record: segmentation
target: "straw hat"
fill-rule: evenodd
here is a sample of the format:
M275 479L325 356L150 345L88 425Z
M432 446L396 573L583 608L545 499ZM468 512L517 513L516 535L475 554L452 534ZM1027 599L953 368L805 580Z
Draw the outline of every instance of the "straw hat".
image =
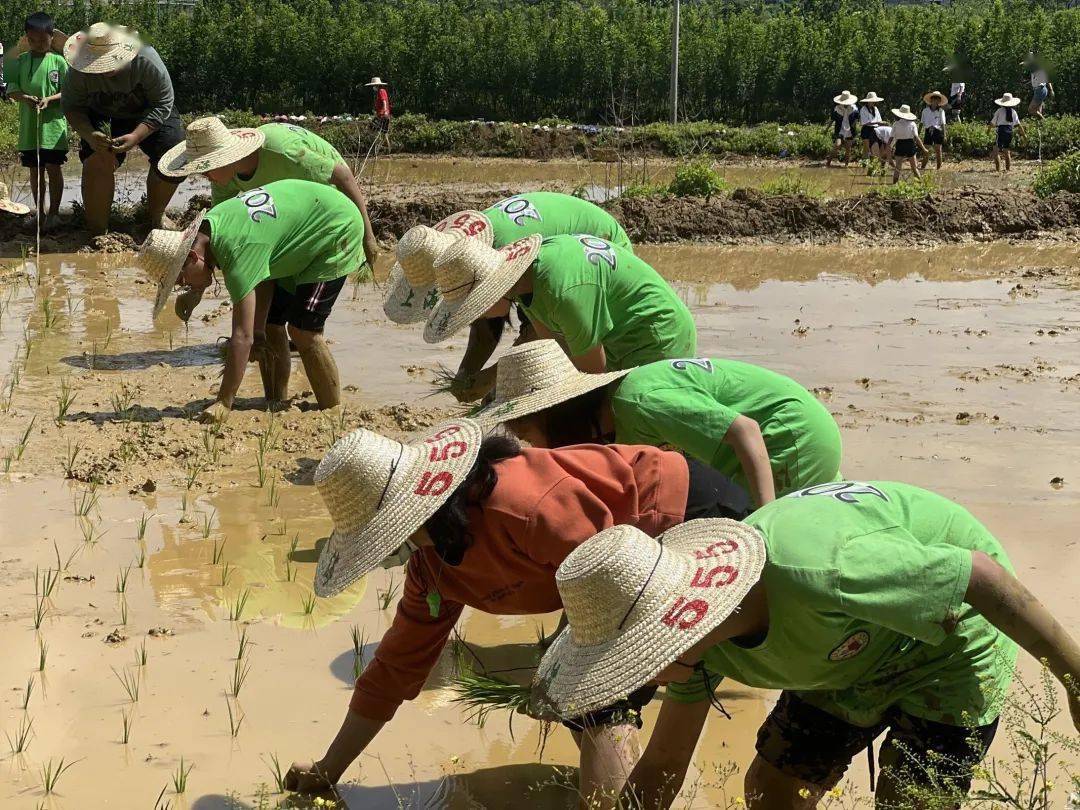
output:
M490 247L494 237L490 220L479 211L467 210L450 215L432 227L415 226L404 234L397 246L397 260L390 270L388 281L389 291L384 301L384 311L388 318L397 323L412 323L426 320L437 301L437 292L434 288L434 263L440 254L462 235L481 240Z
M1009 108L1014 107L1020 104L1021 100L1006 91L1001 98L995 100L995 104L999 106Z
M18 215L25 215L31 210L28 206L15 202L9 198L9 190L7 184L0 182L0 211Z
M481 427L470 419L460 419L431 428L406 445L362 428L340 439L320 462L313 480L333 521L334 529L318 560L314 588L319 597L333 596L375 568L417 530L452 495L476 460L482 437Z
M441 298L425 326L424 340L429 343L441 342L479 318L508 292L521 277L536 258L540 250L543 237L535 233L496 250L475 240L459 239L443 252L435 263L435 284Z
M560 565L555 577L569 625L555 640L540 662L532 690L540 708L551 707L562 717L576 716L610 704L643 686L730 616L760 576L767 556L763 538L753 527L727 519L694 520L672 528L654 540L630 525L618 525L602 531L572 551Z
M256 128L228 129L218 117L205 117L192 121L186 128L186 140L167 151L159 160L158 169L164 175L171 177L182 177L223 167L242 159L261 147L265 141L265 134Z
M633 368L596 374L581 373L555 340L541 339L514 346L497 363L494 399L471 417L488 426L540 411L601 387L628 374Z
M948 104L948 98L941 91L934 90L924 95L923 98L924 102L928 105L936 101L940 102L942 104Z
M364 85L369 87L374 86L388 86L380 77L376 76Z
M858 102L858 98L854 94L847 90L845 90L839 95L834 97L833 100L836 105L849 106L856 104Z
M860 100L860 103L879 103L884 102L885 98L879 97L873 90L867 94L867 96Z
M150 279L158 284L152 315L155 319L165 306L205 216L205 212L200 212L194 222L184 231L178 231L158 229L151 230L146 239L139 249L137 260L139 264L146 272Z
M63 49L64 58L72 69L89 74L101 74L118 70L133 61L142 46L137 30L123 26L113 26L104 22L98 22L68 38Z
M898 118L911 121L915 120L917 116L911 111L910 105L905 104L898 108L891 109L892 114Z

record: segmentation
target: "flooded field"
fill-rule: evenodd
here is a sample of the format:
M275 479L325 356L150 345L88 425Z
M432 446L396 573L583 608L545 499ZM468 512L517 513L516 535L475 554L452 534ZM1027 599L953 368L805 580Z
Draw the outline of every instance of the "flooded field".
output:
M465 337L437 347L424 344L420 328L387 324L375 285L350 286L334 310L326 332L341 369L345 407L338 419L318 414L299 366L293 379L294 405L277 415L262 412L257 373L249 373L236 411L219 435L188 418L212 397L220 365L216 341L229 330L224 291L204 303L188 328L168 314L156 325L149 319L151 288L123 255L45 255L40 266L9 259L0 278L0 462L9 468L0 479L0 728L13 748L0 757L0 805L6 808L185 807L201 810L276 806L273 764L320 757L346 711L354 668L353 627L362 636L361 658L366 661L392 617L403 573L381 571L332 600L315 599L311 587L315 561L331 524L310 481L316 463L339 435L360 425L399 434L455 413L456 403L430 389L433 368L458 364ZM842 425L847 477L915 482L963 502L1001 538L1021 576L1069 629L1080 630L1075 574L1080 564L1080 410L1080 279L1073 245L978 245L864 250L847 243L828 247L642 247L641 254L670 279L694 311L702 354L749 360L791 375L816 392ZM554 729L544 743L537 723L494 713L482 728L468 723L449 686L449 653L416 702L404 705L339 788L345 806L371 808L573 807L576 751L566 730ZM752 758L754 734L775 695L731 686L720 693L731 720L713 714L679 807L723 807L741 794L741 776L723 780L727 763L742 767ZM489 669L527 666L537 658L537 627L554 628L557 616L495 617L468 611L458 630ZM72 763L45 797L40 770ZM866 762L859 756L851 769L854 790L866 790ZM178 796L174 779L190 765L185 792ZM1000 734L993 753L1009 757L1007 738ZM60 570L51 589L43 572ZM646 712L646 732L659 705Z

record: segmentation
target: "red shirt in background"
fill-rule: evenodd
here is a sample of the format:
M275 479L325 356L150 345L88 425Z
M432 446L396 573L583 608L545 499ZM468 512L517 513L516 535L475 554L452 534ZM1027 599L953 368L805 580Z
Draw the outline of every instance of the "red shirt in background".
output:
M414 553L406 566L406 581L393 623L384 635L372 661L357 680L350 708L362 717L377 721L390 721L402 701L415 699L434 666L465 605L496 615L539 614L562 608L555 580L556 568L573 549L607 527L629 523L653 537L684 521L689 475L686 460L679 454L647 446L581 445L556 449L523 449L521 455L497 463L498 485L482 507L469 510L472 542L459 566L446 565L431 546ZM426 595L437 590L442 600L438 617L432 617Z
M374 106L375 116L382 118L389 118L391 114L390 104L387 90L383 87L378 87L375 96Z

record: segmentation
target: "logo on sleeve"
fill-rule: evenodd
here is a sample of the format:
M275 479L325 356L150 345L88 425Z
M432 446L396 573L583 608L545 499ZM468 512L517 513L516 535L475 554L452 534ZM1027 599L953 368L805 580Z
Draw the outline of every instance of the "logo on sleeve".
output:
M48 74L48 79L51 84L56 85L60 84L60 75L58 70L51 70Z
M597 237L588 235L578 235L577 237L584 250L586 260L597 267L602 263L607 264L613 271L617 269L617 259L614 247L606 241Z
M542 223L542 217L537 209L526 197L512 197L495 203L493 207L502 211L509 217L514 224L520 227L525 225L527 220L531 219Z
M859 482L846 481L816 485L790 494L786 497L830 496L839 501L850 504L858 504L858 495L868 495L880 498L885 501L889 500L886 494L875 486Z
M858 655L868 646L870 639L868 632L864 630L860 630L850 635L841 643L834 648L829 654L828 659L833 662L839 662L851 659Z

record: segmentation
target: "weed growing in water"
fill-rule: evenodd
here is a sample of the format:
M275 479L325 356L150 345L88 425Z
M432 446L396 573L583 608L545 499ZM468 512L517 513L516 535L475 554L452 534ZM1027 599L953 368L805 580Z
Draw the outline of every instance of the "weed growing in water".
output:
M213 522L216 515L216 509L212 509L210 514L203 513L203 522L202 533L203 539L208 539L211 533Z
M39 638L38 640L39 650L39 658L38 671L41 672L45 671L47 657L49 648L48 644L43 639Z
M32 674L26 684L22 705L22 709L26 711L34 689L34 680Z
M121 684L131 703L137 703L139 699L140 687L140 679L138 673L132 674L130 670L124 669L121 674L115 668L111 668L114 674Z
M22 458L29 441L30 436L36 421L36 415L33 417L21 436L19 441L16 446L14 456L15 460L18 461Z
M232 621L239 621L250 597L251 592L250 588L246 588L238 594L234 602L230 603L229 608L229 619Z
M186 790L188 777L195 763L189 763L186 768L183 756L181 756L177 770L172 777L172 782L175 793L178 795L184 794Z
M131 567L129 566L126 568L120 568L116 580L115 593L122 594L126 593L127 582Z
M81 451L81 444L77 441L73 446L70 438L67 443L67 449L64 464L65 477L72 480L75 476L74 474L76 461Z
M248 664L239 659L237 659L234 665L234 670L230 684L231 690L229 694L234 698L238 698L239 692L244 684L249 673L250 668Z
M76 764L76 761L69 762L65 762L64 758L60 757L57 763L51 757L41 769L41 780L46 795L51 794L54 790L59 779L66 771Z
M395 580L394 575L391 574L386 590L381 589L377 590L377 600L382 610L387 610L397 594L400 586Z
M122 719L122 737L121 741L125 746L129 743L133 722L133 715L126 710L122 709L121 711Z
M60 388L56 401L57 404L55 421L58 426L63 426L71 406L76 398L76 394L72 391L69 378L65 377L61 379Z
M316 594L312 593L303 595L301 598L302 611L305 616L309 616L313 615L317 599Z
M285 776L278 757L275 752L268 755L270 761L264 760L273 778L278 793L285 793L285 784L284 780Z
M226 701L231 736L235 739L238 735L245 716L239 706L236 707L236 714L234 715L232 703L227 696Z
M12 754L19 754L23 753L27 750L32 734L33 721L29 717L24 715L16 732L14 739L5 732Z
M216 565L221 562L225 545L227 541L227 538L222 538L220 542L215 538L212 551L212 564Z

